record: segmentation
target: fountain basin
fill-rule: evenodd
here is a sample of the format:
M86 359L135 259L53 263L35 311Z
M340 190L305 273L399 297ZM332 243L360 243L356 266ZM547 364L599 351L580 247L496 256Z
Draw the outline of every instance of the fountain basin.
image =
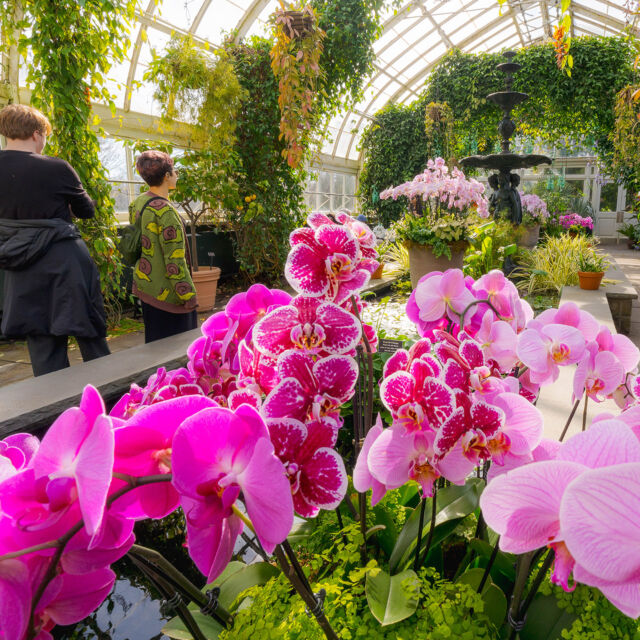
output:
M551 164L552 160L548 156L535 154L500 153L483 156L476 155L463 158L459 163L463 166L487 169L492 169L507 172L512 169L516 169L532 167L544 163Z
M514 91L501 91L487 95L487 99L493 102L506 111L510 111L514 106L528 99L528 94Z

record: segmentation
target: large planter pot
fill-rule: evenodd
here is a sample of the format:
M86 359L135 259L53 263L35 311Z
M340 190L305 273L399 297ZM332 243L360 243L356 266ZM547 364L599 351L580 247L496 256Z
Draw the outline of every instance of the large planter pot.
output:
M383 276L384 267L384 263L380 261L379 267L372 273L371 278L372 280L377 279L381 279Z
M454 268L462 269L463 265L463 258L467 245L467 241L459 241L450 245L451 251L451 260L445 255L439 257L435 257L431 247L412 243L407 243L407 247L409 255L410 273L412 288L416 287L421 277L433 271L443 271Z
M588 290L597 290L600 285L604 275L604 272L584 272L578 271L579 279L579 285L581 289Z
M528 227L524 227L525 232L520 240L519 244L524 247L530 249L534 248L537 244L539 240L540 228L540 224Z
M198 300L198 311L208 311L212 310L215 304L218 279L220 278L221 270L217 267L200 267L198 271L193 271L192 276Z

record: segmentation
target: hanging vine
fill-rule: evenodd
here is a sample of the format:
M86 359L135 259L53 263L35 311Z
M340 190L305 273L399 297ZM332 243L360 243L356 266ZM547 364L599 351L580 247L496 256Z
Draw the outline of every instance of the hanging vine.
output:
M100 161L98 135L103 132L92 129L101 121L92 111L91 99L108 104L115 111L111 95L105 87L105 77L112 64L125 59L129 26L134 17L135 0L112 1L106 0L23 0L25 14L32 28L30 37L22 36L19 45L20 53L31 53L27 82L32 86L31 103L49 116L53 126L53 134L48 141L46 152L68 161L76 170L85 188L96 204L95 219L77 222L100 273L105 303L111 320L117 317L120 306L122 265L115 247L116 232L113 201L105 170Z

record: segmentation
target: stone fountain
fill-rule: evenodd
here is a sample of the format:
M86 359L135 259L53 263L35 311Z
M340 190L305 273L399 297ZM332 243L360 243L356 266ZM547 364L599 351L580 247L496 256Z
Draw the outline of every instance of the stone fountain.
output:
M515 106L529 98L528 94L512 90L514 72L520 69L521 65L512 61L516 54L512 50L503 54L508 61L497 65L498 69L506 74L506 90L490 94L486 97L503 109L503 117L498 126L498 130L502 138L500 153L483 156L469 156L460 161L461 166L495 170L499 171L489 176L488 181L493 190L489 200L489 207L493 214L503 211L508 211L508 218L517 225L522 222L522 208L518 188L520 176L511 172L516 169L531 167L546 163L551 164L552 160L548 156L533 154L518 154L510 151L511 137L517 127L511 118L511 111Z

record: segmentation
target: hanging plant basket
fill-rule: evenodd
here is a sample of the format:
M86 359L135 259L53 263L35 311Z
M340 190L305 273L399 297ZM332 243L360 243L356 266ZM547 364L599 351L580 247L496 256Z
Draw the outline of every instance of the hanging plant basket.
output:
M284 12L284 15L287 19L283 26L285 34L291 39L302 39L313 30L313 17L301 11L288 10Z

